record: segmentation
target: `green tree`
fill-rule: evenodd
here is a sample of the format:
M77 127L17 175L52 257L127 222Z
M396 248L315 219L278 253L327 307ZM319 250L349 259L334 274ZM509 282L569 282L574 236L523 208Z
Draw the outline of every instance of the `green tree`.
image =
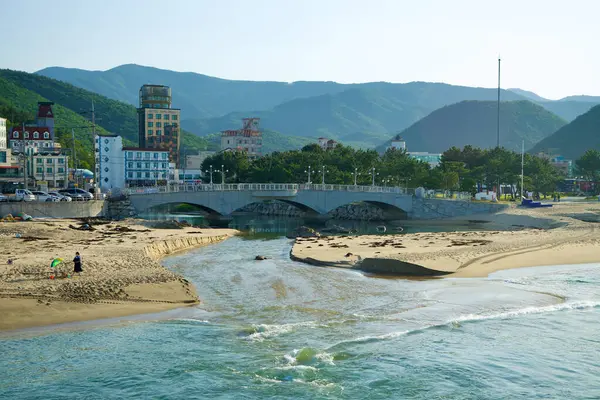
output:
M595 183L598 182L600 175L600 151L594 149L590 149L585 152L583 156L576 160L576 169L578 174L583 176L587 179ZM595 189L595 193L598 194L599 190L599 185L594 185Z

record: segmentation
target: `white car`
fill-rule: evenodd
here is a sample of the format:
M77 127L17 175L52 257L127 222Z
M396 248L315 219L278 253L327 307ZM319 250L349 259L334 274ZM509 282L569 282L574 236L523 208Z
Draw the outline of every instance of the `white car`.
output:
M57 202L61 200L57 197L52 195L46 192L40 191L32 191L32 194L35 196L37 201L42 202Z
M56 197L61 201L71 202L72 200L72 198L68 196L64 195L61 194L56 191L52 191L47 193L49 194Z
M9 201L8 197L3 195L3 194L0 193L0 202L7 202Z

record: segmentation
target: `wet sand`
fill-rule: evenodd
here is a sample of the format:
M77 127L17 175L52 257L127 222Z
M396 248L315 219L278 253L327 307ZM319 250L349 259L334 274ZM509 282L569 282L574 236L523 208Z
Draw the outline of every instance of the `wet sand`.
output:
M315 265L358 269L369 273L402 276L484 277L495 271L512 268L600 262L600 236L597 231L598 223L593 221L600 218L600 204L572 204L562 203L551 208L537 209L528 209L513 207L502 213L486 215L468 216L470 220L486 221L501 229L493 231L425 233L388 235L379 235L309 238L297 238L290 255L293 259Z
M5 330L156 312L197 304L199 300L194 287L182 277L161 266L159 260L168 254L225 240L238 231L227 229L200 229L187 227L179 229L155 229L142 225L140 220L122 221L96 225L91 221L93 230L79 230L80 220L37 220L26 222L0 222L0 316L0 330ZM75 251L81 252L84 273L78 275L73 273L73 259ZM65 262L55 270L49 267L54 258L62 258Z

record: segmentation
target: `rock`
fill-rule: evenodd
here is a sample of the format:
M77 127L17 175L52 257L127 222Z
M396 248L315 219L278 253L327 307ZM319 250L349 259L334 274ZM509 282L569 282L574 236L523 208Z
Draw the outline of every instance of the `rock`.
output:
M287 238L291 238L293 239L299 237L305 238L312 237L321 237L320 233L311 228L305 226L301 226L292 232L287 235Z
M255 260L267 260L268 258L268 257L260 255L257 255L255 258Z

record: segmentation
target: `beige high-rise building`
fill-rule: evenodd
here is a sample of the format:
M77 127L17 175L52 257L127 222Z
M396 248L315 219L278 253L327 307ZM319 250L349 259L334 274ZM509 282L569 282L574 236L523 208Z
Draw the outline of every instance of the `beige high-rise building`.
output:
M170 87L161 85L144 85L140 88L139 95L139 106L138 110L139 128L139 147L143 149L157 149L169 151L169 161L180 167L180 158L181 133L180 126L180 110L172 108L172 99Z

